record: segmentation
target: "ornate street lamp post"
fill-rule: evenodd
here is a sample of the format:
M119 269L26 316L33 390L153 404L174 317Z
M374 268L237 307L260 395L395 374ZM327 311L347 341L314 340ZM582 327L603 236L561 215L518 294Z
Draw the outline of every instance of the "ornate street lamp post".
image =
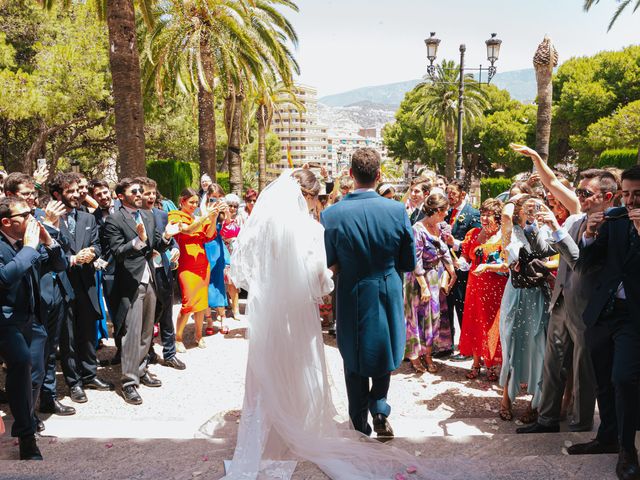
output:
M478 71L478 83L482 85L482 72L486 70L488 79L485 84L489 84L497 70L494 64L498 59L502 41L496 37L497 33L492 33L491 38L485 41L487 52L487 58L490 63L490 67L469 68L465 68L464 61L466 46L462 43L459 48L460 54L458 87L459 91L457 131L456 179L462 180L463 155L463 135L465 71ZM429 37L425 41L429 63L427 67L427 73L433 82L447 83L436 77L436 68L434 65L437 55L437 51L441 40L435 37L435 32L431 32Z

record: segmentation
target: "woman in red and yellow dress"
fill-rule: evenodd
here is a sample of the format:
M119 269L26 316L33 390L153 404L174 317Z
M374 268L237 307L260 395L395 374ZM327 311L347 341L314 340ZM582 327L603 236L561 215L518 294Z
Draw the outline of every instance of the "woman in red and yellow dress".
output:
M461 246L461 251L465 258L471 262L470 272L465 299L465 305L459 347L461 355L473 356L473 366L466 376L470 379L477 378L480 372L480 361L483 360L488 370L488 381L498 380L499 370L495 364L500 364L502 357L499 334L499 312L504 289L508 278L508 267L500 260L501 244L501 234L500 229L502 202L495 199L488 199L482 205L480 211L481 228L474 228L468 232Z
M188 187L180 194L180 210L170 211L168 217L169 223L181 223L181 232L175 237L180 249L180 253L178 269L178 279L182 295L182 307L177 321L176 336L176 350L182 353L186 351L183 341L183 333L190 315L194 315L195 325L195 338L200 348L205 348L206 344L202 338L202 329L204 317L208 306L208 294L210 267L203 245L217 236L216 224L210 220L218 216L219 210L216 206L200 217L194 216L194 212L198 209L200 201L197 191Z

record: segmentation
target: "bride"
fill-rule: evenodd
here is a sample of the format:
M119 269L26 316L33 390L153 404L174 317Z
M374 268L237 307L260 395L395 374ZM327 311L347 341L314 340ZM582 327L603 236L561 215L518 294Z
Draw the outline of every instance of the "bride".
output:
M368 479L393 478L399 473L411 478L421 478L428 470L415 466L419 460L405 452L370 439L352 428L339 423L332 400L317 303L333 289L332 274L327 268L322 226L312 217L321 185L310 170L286 171L260 195L251 215L241 231L231 260L231 274L234 284L248 291L249 348L244 401L235 452L225 479L289 478L282 468L282 460L307 460L315 463L332 479ZM431 471L427 477L437 479Z

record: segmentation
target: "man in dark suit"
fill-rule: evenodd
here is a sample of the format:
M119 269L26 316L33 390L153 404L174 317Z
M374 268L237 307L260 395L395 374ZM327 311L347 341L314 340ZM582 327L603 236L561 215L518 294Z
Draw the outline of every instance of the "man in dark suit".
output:
M583 451L575 453L613 453L619 445L619 457L616 470L619 479L640 479L640 470L635 442L636 428L639 422L640 350L640 246L640 166L635 166L622 173L622 199L626 207L613 208L605 212L596 212L589 214L581 248L580 258L576 266L579 271L587 272L594 268L602 268L583 315L587 330L587 341L590 348L597 381L597 398L601 422L596 439L581 446Z
M387 400L391 372L398 368L404 356L406 338L401 273L415 269L415 249L412 229L404 205L380 196L373 190L380 177L380 156L376 150L362 147L353 153L350 175L354 178L356 190L321 213L321 221L325 228L325 244L328 266L340 272L337 296L337 331L338 347L343 358L350 417L355 429L367 435L371 434L372 429L368 422L368 413L372 415L374 429L380 439L393 438L393 431L387 419L391 410Z
M42 456L37 446L35 438L36 424L34 414L33 393L31 377L31 357L30 346L32 335L32 322L40 322L43 313L40 298L38 294L41 270L46 268L56 271L65 271L66 261L59 244L53 240L47 231L31 214L31 209L25 201L15 197L0 198L0 301L2 308L0 315L0 354L7 365L6 389L14 422L11 435L19 438L20 458L24 460L42 460Z
M451 227L451 233L445 234L445 241L454 252L459 255L460 246L466 235L471 229L480 227L480 212L470 204L466 193L461 182L454 180L447 187L446 191L450 208L445 220ZM455 269L457 277L456 283L447 297L448 310L451 316L451 330L452 340L455 336L455 330L453 318L453 312L455 311L460 329L462 325L464 303L468 278L468 265L464 264ZM461 355L455 355L452 360L466 360L467 358ZM450 352L441 352L445 355Z
M168 250L161 254L154 251L154 259L157 299L155 317L155 323L159 323L160 335L163 347L164 365L180 370L186 369L185 364L176 356L175 335L175 329L172 316L173 308L173 297L174 279L171 264L178 261L179 249L176 241L172 238ZM157 196L157 182L144 176L137 179L144 189L142 209L152 212L157 230L163 233L168 223L168 213L155 207ZM153 363L157 356L153 349L153 340L149 352L149 362Z
M120 325L122 332L122 349L121 353L123 398L128 403L137 405L143 403L137 389L140 383L149 387L161 387L161 381L148 374L146 359L152 339L156 300L153 270L153 250L161 253L167 250L171 238L179 232L179 225L168 225L163 233L156 229L153 215L149 211L141 210L143 187L133 179L124 177L118 184L115 191L122 204L118 211L108 217L104 226L103 235L115 260L115 276L113 296L114 314L114 324Z
M55 356L59 341L60 331L66 308L64 301L74 294L64 272L45 271L41 271L40 291L42 315L42 321L32 322L32 330L30 347L32 359L32 368L33 402L35 407L40 396L40 410L44 413L53 413L61 415L70 415L75 413L74 408L63 405L57 400L55 370L56 361ZM23 199L31 209L35 218L43 224L51 236L65 249L66 244L59 231L59 216L65 211L60 202L50 201L45 210L35 207L36 191L34 178L23 173L15 172L7 176L5 190L7 196ZM44 423L35 415L38 432L45 430Z
M114 201L112 197L112 192L107 181L100 179L93 179L89 185L89 191L92 198L96 200L98 206L93 213L100 233L101 251L100 261L102 284L102 291L109 318L113 325L114 338L117 350L115 354L112 358L103 360L100 364L104 366L121 364L120 353L121 339L116 333L120 331L119 325L114 324L114 307L111 302L114 282L115 266L115 261L103 234L104 225L107 217L119 209L120 203L118 200Z
M70 397L74 402L83 403L88 400L84 389L91 389L107 391L114 389L114 385L97 377L96 336L96 323L102 314L97 292L94 260L100 256L101 248L99 240L99 232L93 215L78 210L79 202L78 176L72 173L59 173L50 182L49 187L52 197L65 205L66 211L60 221L60 232L68 241L68 248L66 252L69 262L67 275L74 291L74 300L70 303L62 330L60 344L62 367L66 382L70 389Z

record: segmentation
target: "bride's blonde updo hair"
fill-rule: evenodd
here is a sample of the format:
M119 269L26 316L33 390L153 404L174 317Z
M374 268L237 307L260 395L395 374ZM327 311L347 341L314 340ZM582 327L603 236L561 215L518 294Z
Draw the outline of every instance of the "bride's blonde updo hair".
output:
M309 196L314 197L318 196L321 189L320 183L315 174L311 171L307 169L300 169L293 172L292 176L298 183L304 196Z
M426 217L430 217L439 211L447 210L449 206L448 198L440 193L434 193L429 195L424 202L422 210Z

